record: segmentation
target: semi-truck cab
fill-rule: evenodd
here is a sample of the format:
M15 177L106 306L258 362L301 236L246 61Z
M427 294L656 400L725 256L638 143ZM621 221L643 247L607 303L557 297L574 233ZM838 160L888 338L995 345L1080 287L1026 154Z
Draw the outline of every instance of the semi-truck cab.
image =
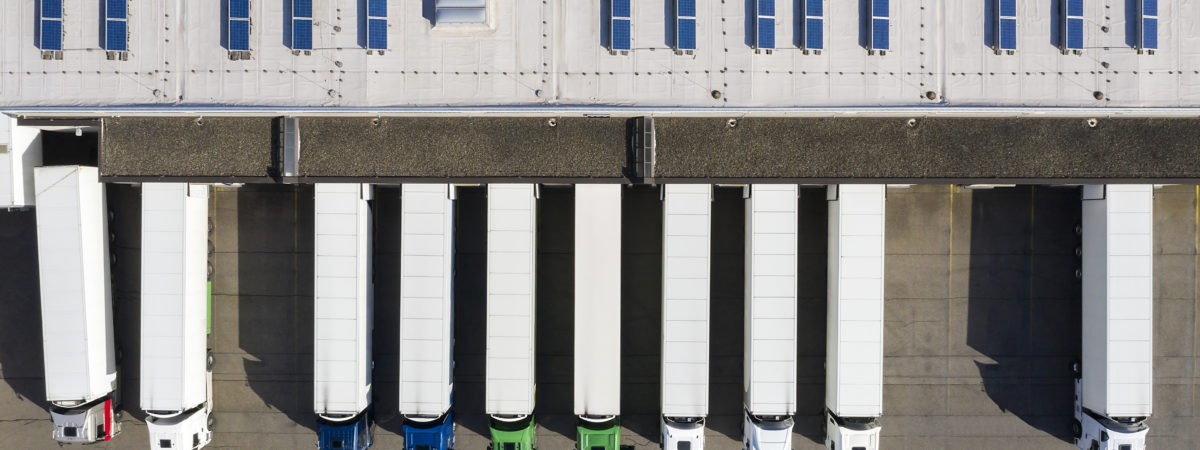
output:
M668 184L663 187L663 304L661 376L661 445L664 450L700 450L704 448L705 423L708 411L710 242L712 186L703 184Z
M212 373L213 356L208 344L209 327L208 220L209 186L180 183L142 183L141 348L141 386L140 405L146 414L150 448L199 449L212 441L213 409Z
M372 370L373 291L372 272L372 211L373 187L368 184L347 184L317 183L314 187L314 276L315 345L314 352L314 411L318 418L318 449L367 449L373 443Z
M37 225L42 331L46 394L53 423L52 438L63 443L87 443L110 440L121 431L117 410L120 402L118 369L113 330L108 222L104 185L98 182L98 168L83 166L47 166L34 169L35 212Z
M797 269L798 186L785 184L770 185L757 184L748 186L746 193L745 231L746 271L745 289L744 416L742 428L744 447L748 449L791 449L793 418L796 409Z
M536 448L534 411L535 389L535 324L537 189L534 184L488 184L487 189L487 295L485 411L489 416L491 442L490 447L495 450L531 450Z
M886 186L877 184L861 185L832 185L827 188L829 226L828 231L827 310L825 444L828 450L878 450L880 429L878 419L882 412L883 313L885 210Z
M617 450L620 442L621 268L621 186L617 184L589 184L575 186L574 316L574 411L577 417L577 450Z
M406 450L446 450L454 447L453 380L453 272L455 213L455 187L445 184L403 184L401 190L401 280L399 368L399 408L402 416Z
M1075 400L1072 430L1077 447L1081 449L1144 450L1149 427L1146 422L1152 412L1153 360L1153 187L1149 185L1085 185L1083 189L1081 234L1082 322L1081 361L1073 363L1071 368L1075 379Z

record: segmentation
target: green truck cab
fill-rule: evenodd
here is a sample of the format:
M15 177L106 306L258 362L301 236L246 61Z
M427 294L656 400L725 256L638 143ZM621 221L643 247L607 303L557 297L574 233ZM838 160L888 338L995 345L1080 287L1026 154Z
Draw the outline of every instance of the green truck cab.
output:
M620 422L619 417L614 417L608 420L597 422L586 420L579 420L577 427L577 443L576 450L618 450L620 442Z
M536 450L535 435L535 423L533 415L528 415L516 420L510 421L494 418L490 418L490 429L491 441L490 450Z

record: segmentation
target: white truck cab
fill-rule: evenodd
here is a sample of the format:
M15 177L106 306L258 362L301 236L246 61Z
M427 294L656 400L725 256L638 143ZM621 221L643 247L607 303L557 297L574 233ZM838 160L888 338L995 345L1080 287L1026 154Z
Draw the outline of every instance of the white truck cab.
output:
M688 420L694 418L684 418L684 420L664 416L661 425L661 442L663 450L699 450L704 448L704 432L705 428L704 419Z
M744 414L742 429L743 437L743 445L744 449L765 450L792 450L792 430L794 422L791 416L767 416L763 417L751 415L748 411Z
M876 418L840 418L826 411L826 447L831 450L873 450L879 448L879 439L881 428Z
M109 440L120 432L120 425L116 419L114 409L114 402L112 398L106 397L78 406L62 406L65 402L53 402L50 410L54 426L52 436L57 441L63 443L89 443Z

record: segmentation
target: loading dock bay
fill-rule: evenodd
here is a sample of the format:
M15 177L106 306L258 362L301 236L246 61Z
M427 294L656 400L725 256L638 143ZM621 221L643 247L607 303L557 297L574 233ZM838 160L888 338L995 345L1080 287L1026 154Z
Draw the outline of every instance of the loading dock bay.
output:
M1079 285L1075 278L1079 189L1041 186L973 190L943 184L888 189L887 213L883 446L889 449L966 448L1070 448L1071 380L1067 363L1079 353ZM214 221L213 340L215 347L215 447L307 448L316 442L312 409L312 186L248 185L240 189L216 188L209 211ZM1148 445L1155 449L1200 447L1199 401L1200 321L1198 186L1167 186L1155 192L1155 405ZM622 396L623 444L657 449L662 214L657 188L628 187L623 201ZM0 212L0 314L0 433L9 447L52 448L42 380L34 213ZM571 319L572 195L568 188L543 187L540 205L537 328L537 412L539 448L562 449L573 447ZM709 449L739 449L742 381L742 201L738 189L720 188L714 198ZM455 325L457 447L467 449L486 448L487 420L483 410L485 233L483 188L463 188L459 196ZM824 383L826 209L822 190L806 187L801 193L798 405L796 449L821 448ZM141 446L147 441L138 406L139 249L140 205L136 187L109 184L116 262L112 270L117 337L123 352L124 431L109 447ZM375 257L377 446L398 447L401 441L396 402L399 189L385 186L377 191Z

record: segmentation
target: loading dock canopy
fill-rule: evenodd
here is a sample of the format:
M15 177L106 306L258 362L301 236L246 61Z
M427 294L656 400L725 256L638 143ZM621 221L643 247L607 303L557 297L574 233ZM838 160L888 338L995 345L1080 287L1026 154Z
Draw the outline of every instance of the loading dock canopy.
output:
M1132 118L1089 120L1085 118L806 118L702 118L666 117L655 119L655 180L660 182L713 180L717 182L784 181L827 184L852 179L868 178L886 181L1057 183L1135 179L1168 182L1200 178L1200 165L1194 164L1200 138L1200 118ZM627 118L469 117L302 117L298 120L302 146L298 170L300 181L397 181L478 182L490 180L567 181L585 179L625 180L630 173L629 140L635 121ZM105 181L138 181L167 177L212 181L275 182L281 162L280 119L260 118L121 117L104 119L100 156L101 175Z

